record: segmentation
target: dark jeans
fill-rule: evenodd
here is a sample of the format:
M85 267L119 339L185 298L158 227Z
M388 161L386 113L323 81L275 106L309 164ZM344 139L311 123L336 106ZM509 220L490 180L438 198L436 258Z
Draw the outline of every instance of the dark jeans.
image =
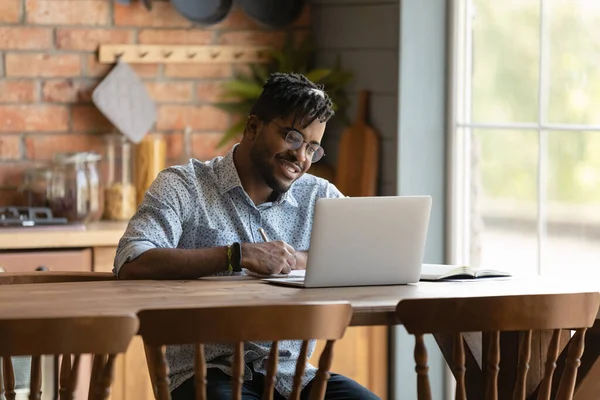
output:
M356 382L344 376L332 373L330 378L327 383L325 399L330 400L378 400L378 397L367 389ZM208 400L230 400L232 397L232 388L231 377L215 367L207 370L207 396ZM260 400L264 385L264 376L257 373L253 373L253 381L245 381L242 387L242 400ZM175 389L171 394L172 400L195 400L195 384L193 376ZM301 400L308 400L313 381L311 381L302 391L300 397ZM274 400L285 400L282 395L275 391L274 396Z

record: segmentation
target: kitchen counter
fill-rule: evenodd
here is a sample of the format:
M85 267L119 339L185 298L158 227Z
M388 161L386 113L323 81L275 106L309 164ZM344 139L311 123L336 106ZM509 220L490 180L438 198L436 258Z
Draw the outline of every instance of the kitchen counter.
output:
M117 246L118 242L126 228L128 222L99 221L101 222L91 223L86 225L34 227L4 228L0 228L0 250L34 249L57 248L100 247L112 247Z

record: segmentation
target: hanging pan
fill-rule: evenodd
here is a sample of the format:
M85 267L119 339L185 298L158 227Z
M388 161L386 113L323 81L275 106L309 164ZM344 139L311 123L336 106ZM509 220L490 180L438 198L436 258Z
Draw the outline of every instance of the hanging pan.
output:
M232 0L170 0L177 11L187 19L195 23L203 25L213 25L222 21L228 14L232 6Z
M246 14L260 23L269 27L276 28L281 28L286 27L293 23L299 17L307 0L237 0L239 6Z

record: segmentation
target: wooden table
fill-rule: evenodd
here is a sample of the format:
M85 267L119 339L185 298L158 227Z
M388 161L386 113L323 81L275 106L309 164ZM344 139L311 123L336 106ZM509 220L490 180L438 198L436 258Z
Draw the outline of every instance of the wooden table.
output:
M411 285L305 289L272 285L247 277L216 277L190 281L116 281L73 283L60 283L25 285L9 285L0 287L0 318L38 318L60 316L111 315L135 313L144 308L164 308L241 305L250 304L298 303L312 301L348 301L353 305L354 312L351 324L355 326L401 324L394 316L395 307L400 300L408 298L457 297L540 294L599 291L596 282L542 278L495 280L486 280L463 282L423 282ZM587 360L582 360L582 364L589 365L579 376L580 382L591 369L600 354L600 349L594 348L593 343L600 343L591 330L589 335L590 351L586 353ZM476 356L481 353L480 343L472 342L470 352ZM542 365L532 360L530 376L535 376L535 370Z

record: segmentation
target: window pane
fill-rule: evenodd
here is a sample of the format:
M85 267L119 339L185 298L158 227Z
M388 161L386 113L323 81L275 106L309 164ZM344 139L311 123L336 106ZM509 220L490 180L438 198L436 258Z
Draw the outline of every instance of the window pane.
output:
M600 90L600 0L553 0L547 1L548 11L549 47L549 80L548 117L549 122L560 123L591 124L600 124L600 98L597 94Z
M496 268L510 271L516 274L536 274L538 265L537 210L538 131L498 131L478 130L473 133L472 145L471 196L472 215L471 222L471 265L475 267Z
M548 132L548 170L547 199L545 208L546 238L543 249L543 274L564 274L565 270L576 270L600 276L600 157L600 132Z
M474 11L473 26L473 51L472 112L474 121L492 123L523 122L537 122L538 118L539 43L540 0L473 0Z

